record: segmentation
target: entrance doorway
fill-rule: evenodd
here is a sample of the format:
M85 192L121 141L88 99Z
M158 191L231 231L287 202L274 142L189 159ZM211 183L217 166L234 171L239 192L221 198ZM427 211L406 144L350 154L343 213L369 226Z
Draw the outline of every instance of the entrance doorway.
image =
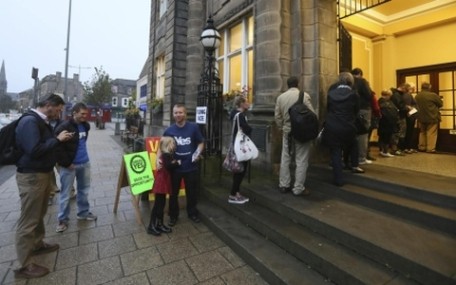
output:
M398 85L403 82L415 83L416 88L416 92L420 92L422 82L429 82L432 86L432 91L437 93L443 99L443 106L440 111L441 113L441 121L439 125L438 137L437 141L436 150L442 152L456 153L456 62L451 63L397 70L396 72Z

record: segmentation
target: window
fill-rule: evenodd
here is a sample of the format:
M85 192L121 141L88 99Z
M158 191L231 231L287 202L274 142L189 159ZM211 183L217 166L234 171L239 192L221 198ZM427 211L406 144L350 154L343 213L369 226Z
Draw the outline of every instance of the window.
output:
M140 98L145 98L147 95L147 84L145 84L141 86L140 89Z
M129 103L130 99L128 98L122 98L122 107L126 107L125 108L129 106Z
M254 54L253 50L254 24L252 15L247 17L243 18L241 22L222 31L221 32L221 44L218 50L217 61L220 77L223 84L224 93L234 90L242 90L248 88L248 98L250 102L253 102L253 93L251 88L253 85L253 58Z
M159 9L159 16L160 18L166 13L168 4L168 0L159 0L160 4Z
M112 100L112 105L113 107L117 107L118 104L117 97L113 97Z
M165 82L165 57L163 56L159 56L161 57L157 58L157 78L156 91L156 95L155 93L156 98L163 98L164 96Z
M111 91L115 94L119 93L118 92L118 86L115 85L111 87Z

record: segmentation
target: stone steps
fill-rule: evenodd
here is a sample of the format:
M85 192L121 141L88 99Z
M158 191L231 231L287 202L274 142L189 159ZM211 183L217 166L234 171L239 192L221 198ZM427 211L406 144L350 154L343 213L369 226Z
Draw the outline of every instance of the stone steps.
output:
M248 225L250 233L254 229L257 235L254 239L280 247L291 256L333 282L339 284L455 284L456 256L456 241L451 230L445 232L445 227L450 226L454 223L454 210L443 201L446 194L442 187L437 192L422 188L417 190L424 193L420 197L433 197L431 205L422 201L405 201L409 209L401 204L402 210L391 210L383 211L381 202L366 203L366 200L382 200L386 204L393 204L394 200L408 199L415 190L411 189L409 183L405 186L394 183L394 178L386 180L396 188L400 195L393 195L394 191L383 181L379 183L367 175L348 175L349 184L341 190L327 183L331 171L316 167L309 171L309 187L313 193L307 197L295 197L290 194L282 194L277 191L277 182L273 178L253 175L252 183L244 183L243 192L252 200L244 205L233 205L227 203L230 176L223 176L221 181L210 185L206 185L200 209L210 227L220 236L233 235L219 226L224 219L235 219L235 224ZM263 275L283 276L279 268L250 264ZM236 246L237 240L233 237L231 246L240 250L239 255L253 255L247 247ZM420 215L429 214L432 218L413 219L416 209L425 206ZM213 207L222 213L216 222L212 217ZM265 278L272 284L292 284L285 281L279 282ZM440 219L440 226L435 226L436 220ZM438 182L444 185L445 178ZM343 194L334 195L337 190ZM362 185L370 185L369 189Z
M383 187L379 187L378 183L378 178L374 179L360 175L355 175L347 174L347 179L350 183L342 187L336 187L327 182L333 176L329 169L323 167L318 169L318 175L315 169L309 172L309 177L307 185L310 189L315 189L328 195L342 199L348 202L355 203L416 223L420 225L434 230L438 230L451 235L456 235L456 209L451 207L447 207L447 201L452 200L453 196L447 196L443 193L435 193L417 186L412 187L408 185L401 186L397 184L393 186L385 185L382 181ZM395 189L400 193L407 193L407 195L399 195L394 193ZM422 195L413 195L414 192ZM369 172L376 171L371 168ZM451 179L446 179L451 183ZM401 190L400 187L407 188ZM427 199L425 202L423 196Z
M261 277L266 280L271 284L283 285L287 284L292 285L316 285L320 284L324 285L331 284L326 278L313 270L293 256L242 222L226 211L207 200L204 200L199 203L199 209L201 213L201 217L205 223L223 241L255 270L260 273Z

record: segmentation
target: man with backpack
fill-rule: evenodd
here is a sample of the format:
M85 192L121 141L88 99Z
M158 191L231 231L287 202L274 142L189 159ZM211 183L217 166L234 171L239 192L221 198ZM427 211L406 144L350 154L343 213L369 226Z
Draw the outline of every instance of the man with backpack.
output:
M16 178L21 204L21 213L17 224L16 239L16 248L19 267L15 272L15 277L29 279L43 276L49 273L49 269L33 263L33 256L51 252L59 249L59 244L49 244L43 241L45 233L44 217L48 207L48 201L51 189L52 172L56 162L54 151L59 144L70 139L72 135L65 131L55 137L48 121L57 117L65 103L59 95L53 94L45 97L38 102L36 109L32 109L27 116L22 117L19 121L15 131L17 148L21 150L22 154L16 163L17 169Z
M289 89L285 92L278 96L275 107L275 121L277 126L282 132L282 143L281 160L279 178L279 191L282 193L286 193L292 190L294 196L309 195L310 191L304 186L308 164L311 140L303 142L299 140L294 136L289 136L292 130L289 111L291 107L297 103L300 94L300 90L298 88L299 81L297 77L293 76L287 79L287 84ZM290 168L293 149L294 151L294 158L296 167L295 172L295 179L293 187L291 184ZM309 94L303 92L303 103L310 111L314 112Z

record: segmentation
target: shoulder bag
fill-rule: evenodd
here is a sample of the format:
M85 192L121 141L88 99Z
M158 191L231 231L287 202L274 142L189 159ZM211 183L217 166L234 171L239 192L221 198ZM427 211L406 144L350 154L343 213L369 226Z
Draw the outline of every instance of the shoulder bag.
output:
M244 164L238 161L234 152L234 145L231 138L233 137L234 133L234 123L233 123L231 135L230 140L231 140L229 149L223 162L222 165L227 171L235 173L239 173L244 171Z
M256 146L250 138L245 134L244 133L240 127L239 118L239 114L240 113L236 114L234 120L236 120L237 128L237 132L234 143L234 151L236 155L237 161L246 161L257 158L259 153L257 148Z

